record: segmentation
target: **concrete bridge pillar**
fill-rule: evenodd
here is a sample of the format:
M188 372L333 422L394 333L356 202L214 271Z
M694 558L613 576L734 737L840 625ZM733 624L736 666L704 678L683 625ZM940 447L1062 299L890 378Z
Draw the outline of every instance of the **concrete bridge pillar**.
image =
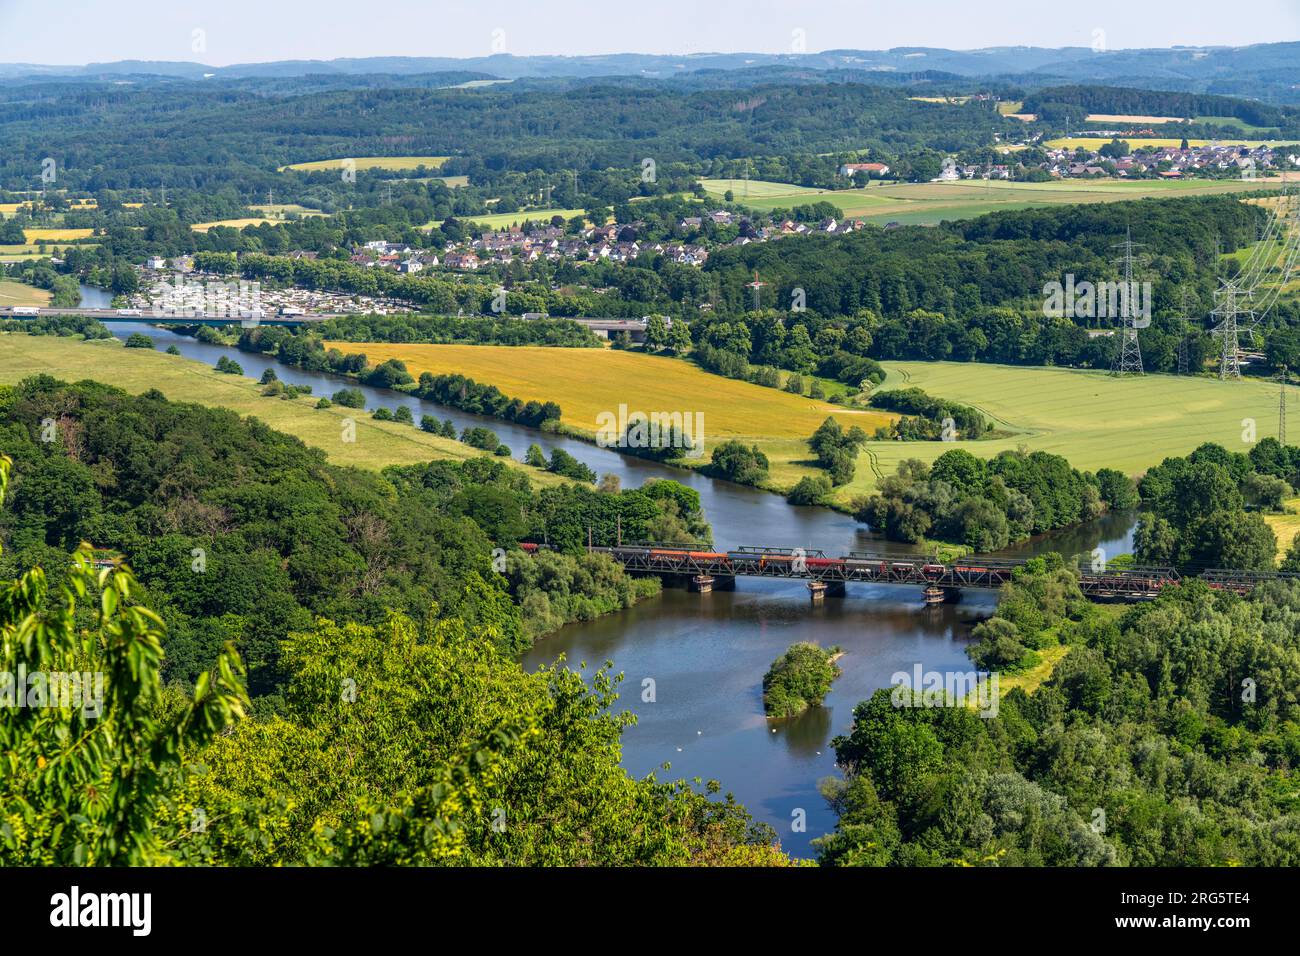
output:
M814 605L823 603L827 588L826 583L818 580L807 581L807 587L809 591L811 600Z
M715 578L713 576L704 574L693 576L690 583L690 589L695 592L704 594L713 592Z
M934 585L928 585L923 590L923 600L926 606L935 606L947 603L957 603L960 599L960 589L953 587L941 587Z

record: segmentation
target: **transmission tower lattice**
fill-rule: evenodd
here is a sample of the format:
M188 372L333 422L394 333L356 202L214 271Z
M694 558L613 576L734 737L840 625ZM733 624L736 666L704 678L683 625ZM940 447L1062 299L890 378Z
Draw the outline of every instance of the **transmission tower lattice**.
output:
M1222 280L1222 287L1214 294L1219 306L1211 314L1219 318L1219 322L1212 331L1213 335L1219 338L1221 347L1220 378L1239 380L1241 376L1239 339L1242 332L1254 338L1254 311L1241 306L1238 300L1244 297L1248 302L1252 293L1238 287L1233 280Z
M1180 337L1177 348L1177 360L1178 374L1185 375L1189 373L1190 359L1190 343L1191 337L1190 320L1191 306L1194 295L1189 289L1184 288L1181 295L1182 303L1182 315L1175 317L1180 324Z
M1284 363L1280 369L1278 378L1279 382L1278 440L1281 445L1286 446L1286 401L1287 367Z
M1124 241L1115 247L1123 250L1122 257L1115 261L1122 266L1124 275L1121 298L1122 312L1121 345L1113 370L1116 375L1143 374L1143 367L1138 335L1136 300L1137 294L1133 278L1134 257L1132 251L1140 246L1131 241L1131 227Z

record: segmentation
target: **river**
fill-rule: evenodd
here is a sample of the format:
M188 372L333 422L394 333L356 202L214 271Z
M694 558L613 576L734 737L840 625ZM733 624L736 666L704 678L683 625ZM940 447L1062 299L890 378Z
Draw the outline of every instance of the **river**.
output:
M590 623L571 625L538 643L521 661L529 671L564 659L567 666L612 664L625 677L616 709L633 711L638 720L623 736L623 763L633 775L716 779L760 820L774 826L787 852L812 857L812 840L832 830L836 819L819 794L818 780L836 774L831 738L850 729L853 707L902 670L971 671L965 651L971 626L994 610L993 593L967 590L959 603L925 608L916 588L849 585L847 595L814 607L802 582L741 578L735 591L702 595L666 588L661 598ZM361 386L346 378L286 366L269 356L240 352L235 355L247 375L257 379L269 367L286 383L312 385L314 394L327 395L344 386L361 388L370 408L408 406L418 420L423 413L493 429L520 459L530 443L562 448L601 474L617 474L625 487L637 487L650 477L669 477L697 490L720 548L748 545L819 548L834 556L854 549L905 552L907 547L880 541L851 518L825 509L791 506L778 496L624 455L588 443L466 413L390 391ZM767 721L761 704L761 680L769 665L793 642L806 640L843 648L842 671L824 705L790 721ZM1075 555L1100 547L1110 556L1131 551L1132 515L1113 515L1085 526L1023 542L1003 553L1021 557L1052 550ZM160 350L174 344L184 356L210 364L233 351L138 322L110 326L120 339L138 331L151 336Z

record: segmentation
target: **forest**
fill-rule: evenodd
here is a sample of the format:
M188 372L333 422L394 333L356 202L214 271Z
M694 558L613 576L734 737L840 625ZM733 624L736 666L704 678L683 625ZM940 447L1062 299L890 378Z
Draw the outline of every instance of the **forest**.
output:
M392 155L396 146L406 155L453 156L444 173L476 175L480 170L549 171L637 168L647 155L662 164L730 158L918 147L951 151L991 142L994 131L1015 129L989 105L936 109L909 99L905 90L860 84L768 85L686 91L663 85L587 84L554 88L402 89L345 89L286 94L178 83L127 89L109 84L64 82L0 88L0 188L27 189L39 182L43 157L57 156L62 183L77 190L169 189L215 192L232 189L251 200L274 188L292 202L306 197L312 186L275 171L286 164L352 156Z
M1273 571L1276 561L1277 538L1261 515L1266 511L1280 512L1300 477L1292 456L1294 450L1269 436L1256 443L1247 454L1231 452L1216 444L1203 444L1186 457L1171 457L1146 471L1138 486L1146 509L1134 533L1135 556L1144 563L1193 570L1224 568ZM1300 549L1292 548L1283 567L1288 571L1299 566Z
M91 551L82 548L5 583L0 625L7 633L41 631L41 641L4 641L5 672L92 670L110 674L109 691L93 715L77 707L22 707L0 724L0 746L13 762L0 798L0 861L8 866L535 865L788 865L769 827L758 825L729 797L717 799L718 786L630 778L619 764L619 737L629 718L610 713L619 679L602 669L585 679L569 669L545 669L530 675L500 650L509 619L437 607L420 622L394 610L375 623L337 622L321 616L304 622L283 644L284 688L276 710L260 712L244 690L244 663L230 641L217 651L190 688L165 680L162 665L168 630L146 591L124 566L97 568ZM1 457L0 493L9 481L11 459Z
M606 560L580 554L590 530L595 544L613 544L619 528L627 540L708 540L710 533L694 493L671 482L652 482L643 488L613 491L566 486L534 490L524 475L487 456L458 465L442 461L376 473L328 465L321 451L227 411L169 402L156 391L134 397L96 382L67 385L38 375L13 388L0 389L0 444L14 461L9 499L0 524L3 574L44 566L56 585L72 551L89 540L110 559L126 559L168 631L163 679L191 685L227 642L235 647L248 670L250 691L268 710L277 707L286 678L280 651L289 634L311 626L316 617L378 625L397 612L421 625L437 614L456 615L467 627L491 629L502 653L519 653L537 636L598 609L627 606L648 593ZM559 549L543 578L508 571L499 558L523 539L548 541Z
M1047 681L1030 694L1017 687L1001 693L995 716L904 685L881 690L855 708L853 729L832 741L843 775L822 786L839 819L834 833L817 841L823 866L1294 866L1300 863L1300 795L1294 769L1300 761L1300 582L1271 582L1244 599L1193 581L1165 591L1156 601L1123 609L1092 604L1081 597L1074 573L1050 556L1033 560L1002 593L997 615L981 626L984 640L970 651L976 660L996 640L1066 650Z

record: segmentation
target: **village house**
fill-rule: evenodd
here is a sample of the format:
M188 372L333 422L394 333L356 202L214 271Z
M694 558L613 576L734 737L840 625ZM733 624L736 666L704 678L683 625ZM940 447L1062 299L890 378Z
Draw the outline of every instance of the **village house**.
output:
M840 176L853 177L860 173L868 176L885 177L891 169L888 165L880 163L847 163L840 166L839 171Z

